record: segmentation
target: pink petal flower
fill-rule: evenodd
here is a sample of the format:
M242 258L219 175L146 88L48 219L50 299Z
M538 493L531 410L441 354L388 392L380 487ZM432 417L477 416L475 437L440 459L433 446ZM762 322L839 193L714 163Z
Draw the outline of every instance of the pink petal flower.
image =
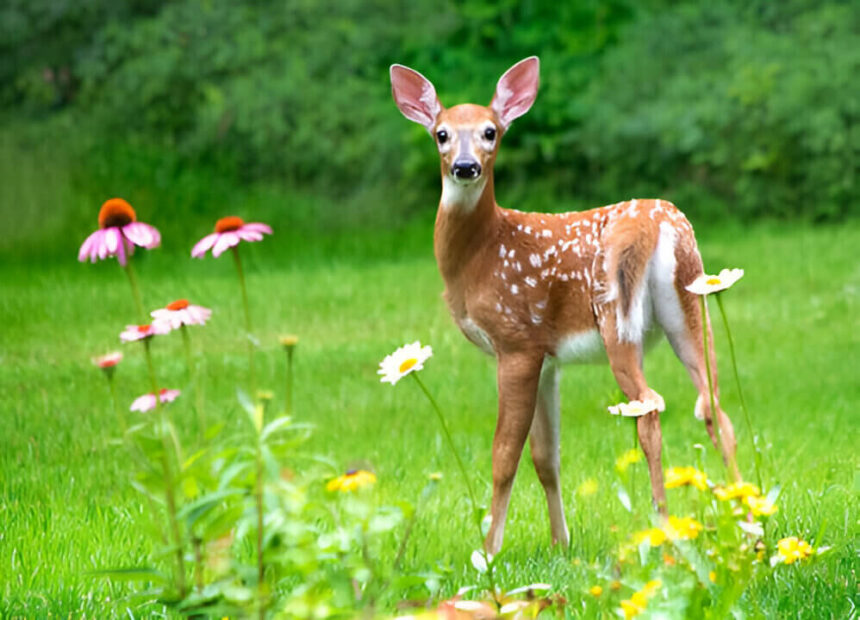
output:
M150 313L156 323L165 323L172 329L177 329L183 325L204 325L206 321L210 318L212 311L209 309L201 306L188 304L187 300L182 299L171 303L165 308L158 309Z
M116 351L100 356L91 358L92 362L97 366L104 369L105 368L113 367L123 360L123 353Z
M253 242L262 240L263 236L261 233L253 231L242 229L238 229L235 234L239 236L243 240Z
M161 241L161 237L159 231L151 225L141 222L133 222L122 227L122 232L125 237L134 244L148 249L152 249L159 246Z
M240 238L235 232L231 231L231 232L222 233L214 246L212 251L213 257L217 257L229 248L236 246L240 242Z
M262 223L247 223L242 226L242 229L254 232L264 233L268 234L272 234L272 229L269 225Z
M126 329L120 334L120 339L124 342L130 342L152 337L156 335L163 335L170 331L170 326L161 322L154 322L148 325L127 325Z
M197 258L202 258L208 250L212 248L212 247L218 239L220 235L219 233L213 233L206 236L197 243L193 248L191 252L192 257Z
M134 400L129 409L132 411L148 412L156 407L156 399L154 393L149 393L141 396ZM181 394L180 390L170 389L161 389L159 392L159 399L161 403L168 403L173 401Z

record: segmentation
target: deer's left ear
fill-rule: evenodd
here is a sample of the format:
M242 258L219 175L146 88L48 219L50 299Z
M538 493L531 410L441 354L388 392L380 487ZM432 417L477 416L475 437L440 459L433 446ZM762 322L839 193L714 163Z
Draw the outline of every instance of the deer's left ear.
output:
M508 128L512 121L526 113L534 103L537 93L539 78L539 60L536 55L522 60L508 69L498 82L491 106L501 121L504 131Z

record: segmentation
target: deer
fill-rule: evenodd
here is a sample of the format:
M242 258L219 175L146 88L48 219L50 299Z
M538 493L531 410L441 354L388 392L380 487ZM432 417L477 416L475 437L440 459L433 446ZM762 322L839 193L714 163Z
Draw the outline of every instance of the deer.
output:
M703 319L697 296L684 288L703 273L703 265L691 224L671 202L659 199L634 199L585 211L541 213L502 208L494 200L494 166L502 139L515 119L529 111L538 95L539 59L533 56L512 65L499 79L490 105L463 104L443 108L432 83L417 71L396 63L389 68L393 98L404 117L423 126L434 139L440 156L442 189L434 227L434 253L445 288L443 295L455 323L469 341L497 359L498 414L492 445L492 493L489 526L483 549L493 556L501 550L512 487L527 437L535 470L546 496L552 543L566 547L571 543L563 509L560 479L560 364L607 362L622 392L629 400L650 403L651 411L636 418L638 440L647 462L654 506L662 519L668 516L662 466L662 436L659 414L666 409L664 399L647 384L643 371L643 355L664 333L699 393L694 410L735 479L739 479L734 458L737 443L731 421L719 404L714 346L708 348L715 412L711 408L702 329L712 330L707 313Z

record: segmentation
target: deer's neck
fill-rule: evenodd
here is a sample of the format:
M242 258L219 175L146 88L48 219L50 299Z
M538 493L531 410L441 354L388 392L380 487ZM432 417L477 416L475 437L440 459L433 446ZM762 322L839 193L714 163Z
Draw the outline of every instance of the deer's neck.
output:
M480 258L495 237L498 217L498 207L495 201L492 173L490 171L483 186L468 186L464 188L455 185L449 180L443 178L443 192L435 223L434 247L438 265L444 280L449 288L456 285L470 270L475 268L476 259Z

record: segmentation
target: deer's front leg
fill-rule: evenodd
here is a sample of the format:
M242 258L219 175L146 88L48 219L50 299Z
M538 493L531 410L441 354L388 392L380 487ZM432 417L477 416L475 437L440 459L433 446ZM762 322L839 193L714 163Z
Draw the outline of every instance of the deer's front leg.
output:
M506 516L512 487L521 454L534 417L537 390L544 353L518 353L498 355L498 381L499 403L497 424L493 442L492 464L493 472L493 490L491 506L492 521L485 543L486 552L497 554L502 546Z
M569 544L569 534L565 519L561 495L560 474L560 398L559 393L560 369L557 362L552 358L545 358L541 372L534 418L530 433L530 445L532 458L536 472L545 492L549 514L552 540L555 545L559 543L565 547Z

